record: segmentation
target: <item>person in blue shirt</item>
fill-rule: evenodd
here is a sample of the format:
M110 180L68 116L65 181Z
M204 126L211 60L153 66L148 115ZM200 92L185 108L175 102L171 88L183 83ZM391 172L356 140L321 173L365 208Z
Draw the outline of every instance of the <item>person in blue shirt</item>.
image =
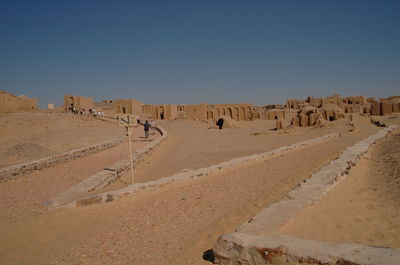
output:
M144 125L144 127L145 137L148 138L149 132L149 130L151 126L147 120L146 121Z

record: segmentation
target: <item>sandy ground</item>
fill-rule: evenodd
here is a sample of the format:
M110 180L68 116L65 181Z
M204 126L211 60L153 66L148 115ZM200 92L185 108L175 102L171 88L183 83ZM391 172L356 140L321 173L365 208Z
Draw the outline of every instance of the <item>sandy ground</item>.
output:
M333 242L351 242L366 245L400 248L400 129L388 136L372 148L367 158L361 160L359 164L352 170L350 175L321 200L321 202L310 208L282 229L280 233L302 238Z
M37 159L82 147L88 146L117 138L125 134L124 128L119 127L112 123L102 121L86 116L58 113L17 113L13 114L0 114L0 168Z
M262 161L251 163L176 185L166 186L157 191L148 192L131 196L105 204L77 208L63 209L35 214L35 205L25 203L30 197L18 197L14 200L4 196L0 201L0 205L6 204L16 209L18 213L0 217L0 264L188 264L208 264L201 260L201 253L212 246L220 234L234 231L239 225L248 220L264 207L282 198L301 181L336 157L348 146L379 130L364 117L356 117L357 130L350 133L346 132L345 121L334 122L335 126L323 129L301 128L289 134L271 131L269 127L261 122L248 123L244 128L224 130L210 130L197 123L179 121L163 124L169 131L171 141L161 145L158 151L150 154L147 161L149 172L159 172L158 176L168 175L184 168L195 168L212 164L245 154L263 152L284 145L315 137L333 131L341 132L342 136ZM57 176L49 174L41 179L36 177L38 183L33 188L29 187L34 181L27 183L18 183L23 192L16 189L8 197L27 192L31 189L34 194L45 193L52 186L47 184L48 179ZM53 183L57 190L62 190L66 187L58 187L64 180ZM5 183L0 183L0 189L7 190ZM262 133L254 137L253 132ZM160 158L160 152L166 152ZM39 198L45 200L48 195Z
M135 179L139 182L145 182L169 176L185 169L195 169L212 165L238 157L269 151L279 147L314 138L336 131L343 132L347 131L344 120L335 122L335 127L329 126L325 128L296 128L295 130L283 131L275 131L275 121L263 121L241 122L237 123L237 128L226 128L222 130L214 129L208 129L208 124L186 120L175 120L177 121L161 122L157 123L169 132L169 137L151 156L147 156L144 161L135 167L134 171ZM125 183L116 182L113 186L107 189L114 189L123 187ZM128 172L121 178L126 183L130 178L130 172ZM366 119L361 122L367 123Z
M105 150L90 154L82 158L73 160L48 168L39 171L35 171L4 182L0 182L0 218L4 218L11 219L23 216L40 215L47 212L47 208L42 203L51 199L60 193L81 182L91 176L106 168L111 167L116 161L129 158L129 148L126 141L120 144ZM141 149L151 141L160 136L159 134L150 136L149 139L143 139L143 129L138 127L133 129L133 138L132 145L135 150ZM89 121L88 125L93 124Z

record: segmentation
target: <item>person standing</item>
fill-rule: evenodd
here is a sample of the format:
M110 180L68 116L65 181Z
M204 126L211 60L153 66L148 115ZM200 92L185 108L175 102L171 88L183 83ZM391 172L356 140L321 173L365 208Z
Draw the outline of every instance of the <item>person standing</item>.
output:
M144 125L144 127L145 137L148 138L149 132L149 130L151 126L147 120L146 121Z
M225 121L221 118L219 119L218 120L216 124L219 128L221 130L223 126L224 122Z

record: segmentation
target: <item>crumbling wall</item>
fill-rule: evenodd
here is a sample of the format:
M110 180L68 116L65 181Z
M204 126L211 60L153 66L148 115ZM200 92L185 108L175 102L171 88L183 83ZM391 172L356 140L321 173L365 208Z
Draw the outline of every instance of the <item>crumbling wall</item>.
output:
M64 95L64 109L68 110L66 109L74 108L79 111L83 109L87 110L95 108L94 107L93 98L87 97L78 96L72 95Z
M119 100L115 100L115 113L120 114L138 114L142 113L143 109L142 107L143 103L141 101L133 99L117 99Z
M186 105L186 117L191 119L206 120L206 103L200 103L202 104L190 105Z
M38 109L37 105L38 103L36 98L29 98L23 95L19 96L18 97L13 94L5 92L6 91L0 91L0 113L14 112L25 111L33 111Z

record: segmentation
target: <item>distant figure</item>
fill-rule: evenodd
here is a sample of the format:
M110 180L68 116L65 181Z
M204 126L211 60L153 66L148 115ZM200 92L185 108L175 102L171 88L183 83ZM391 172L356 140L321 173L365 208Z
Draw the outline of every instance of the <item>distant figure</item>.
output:
M356 127L355 129L355 125L353 121L353 115L352 112L349 116L349 121L348 126L349 124L349 130L350 132L355 131Z
M219 118L216 124L219 128L221 130L223 126L224 121L221 117L220 120Z
M148 138L149 132L149 130L151 126L148 122L147 119L144 125L144 127L145 137Z
M140 125L141 121L141 119L139 115L137 118L137 125Z

